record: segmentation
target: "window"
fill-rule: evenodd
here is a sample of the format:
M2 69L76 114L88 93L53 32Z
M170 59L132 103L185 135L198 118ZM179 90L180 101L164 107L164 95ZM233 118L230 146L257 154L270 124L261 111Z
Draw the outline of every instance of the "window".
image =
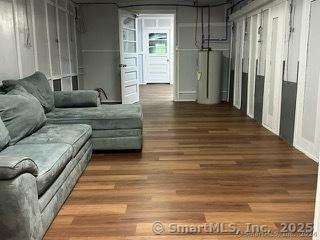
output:
M167 54L168 42L167 33L150 33L149 36L149 53L152 54Z

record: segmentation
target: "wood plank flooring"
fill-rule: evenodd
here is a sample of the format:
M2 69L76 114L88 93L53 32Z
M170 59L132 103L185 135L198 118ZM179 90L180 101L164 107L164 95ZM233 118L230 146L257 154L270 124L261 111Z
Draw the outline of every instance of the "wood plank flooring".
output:
M187 225L198 225L208 223L235 223L242 228L248 223L266 225L275 232L281 228L281 223L313 223L313 218L317 171L317 164L256 123L228 104L223 104L216 106L205 106L194 103L172 103L172 88L168 85L142 86L141 93L144 117L144 147L141 153L135 152L94 154L92 160L45 236L46 240L195 240L272 239L311 239L311 237L293 236L240 236L229 234L177 234L169 235L165 233L157 237L152 231L153 223L160 220L166 228L171 223Z

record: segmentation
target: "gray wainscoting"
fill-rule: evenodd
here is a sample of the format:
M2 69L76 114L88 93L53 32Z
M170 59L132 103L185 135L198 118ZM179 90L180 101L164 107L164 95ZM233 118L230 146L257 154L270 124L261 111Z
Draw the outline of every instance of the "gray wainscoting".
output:
M254 107L254 117L257 122L261 125L262 125L263 107L264 90L264 86L265 78L264 76L257 75L256 77L255 88Z
M241 96L241 111L246 114L247 114L247 102L248 86L248 73L244 73L243 71L242 75L242 79Z
M56 79L54 80L53 81L53 90L56 91L62 91L62 88L61 79Z
M229 91L229 102L232 103L233 103L234 97L234 70L231 70L230 78Z
M283 81L282 88L282 96L281 109L280 130L280 137L281 137L290 144L293 145L294 134L295 118L296 105L297 91L297 83L291 82Z
M78 77L77 76L73 76L72 79L72 86L73 90L79 90Z

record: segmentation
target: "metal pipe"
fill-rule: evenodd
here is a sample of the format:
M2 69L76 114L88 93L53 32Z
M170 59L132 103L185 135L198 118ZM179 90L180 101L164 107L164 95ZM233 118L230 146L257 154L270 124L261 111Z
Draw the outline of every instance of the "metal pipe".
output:
M208 99L209 97L210 80L209 82L210 79L210 50L211 52L210 45L210 41L207 41L207 84L206 95ZM208 39L210 39L210 35L211 31L210 29L211 27L211 14L210 7L208 7Z
M228 40L229 38L228 26L229 16L229 11L230 11L232 7L231 7L226 10L225 26L225 37L223 38L205 38L204 41L213 42L224 42Z
M102 5L115 5L119 8L127 8L134 7L153 6L165 6L184 7L190 7L194 8L197 6L186 4L147 4L137 4L119 5L118 3L114 2L105 3L103 2L85 2L79 3L72 1L74 4L81 5L89 5L93 4ZM198 6L201 7L216 7L223 6L229 4L227 1L222 3L217 4L213 4Z
M210 39L211 38L210 33L211 31L210 30L211 26L210 21L211 23L211 18L210 14L211 16L210 7L208 7L208 39ZM210 48L210 41L207 41L207 45L209 51Z
M204 10L205 9L201 8L201 22L202 36L202 40L201 49L205 48L204 47Z

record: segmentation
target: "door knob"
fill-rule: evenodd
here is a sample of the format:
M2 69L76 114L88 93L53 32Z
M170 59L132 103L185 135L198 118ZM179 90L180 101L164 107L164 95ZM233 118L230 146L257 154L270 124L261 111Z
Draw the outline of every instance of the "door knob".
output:
M123 68L127 67L127 65L125 64L119 64L119 66Z

